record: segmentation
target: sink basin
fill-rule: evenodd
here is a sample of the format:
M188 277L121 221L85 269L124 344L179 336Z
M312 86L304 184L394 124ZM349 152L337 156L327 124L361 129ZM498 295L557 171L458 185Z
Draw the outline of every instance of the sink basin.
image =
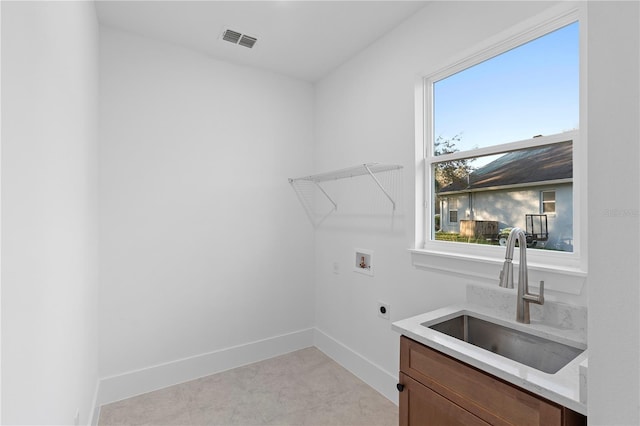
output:
M477 318L469 315L461 315L435 324L427 323L421 325L469 343L476 346L549 374L554 374L582 353L585 349L572 346Z

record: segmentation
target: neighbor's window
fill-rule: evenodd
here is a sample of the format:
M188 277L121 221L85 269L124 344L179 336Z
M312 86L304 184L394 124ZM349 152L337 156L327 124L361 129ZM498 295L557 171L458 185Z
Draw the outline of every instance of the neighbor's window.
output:
M556 212L556 191L541 191L541 213L549 213L551 214Z
M578 26L575 22L478 63L452 69L426 80L428 126L426 160L430 178L431 240L499 245L512 227L525 229L530 247L573 252L573 146L577 142L579 115L579 45ZM458 218L458 203L469 207L463 217ZM439 222L441 217L449 218L447 226Z
M447 204L449 211L449 222L452 223L457 223L458 221L458 200L455 198L449 198L449 200Z

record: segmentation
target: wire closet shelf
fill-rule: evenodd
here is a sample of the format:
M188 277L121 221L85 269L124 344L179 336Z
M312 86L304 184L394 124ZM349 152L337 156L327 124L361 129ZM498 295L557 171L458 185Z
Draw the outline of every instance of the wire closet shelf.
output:
M379 181L375 174L389 171L402 169L403 165L373 163L366 163L339 170L295 178L289 178L289 183L293 185L297 182L304 181L311 182L316 185L323 194L333 205L336 210L338 205L319 184L324 182L360 176L369 175L392 204L394 211L396 207L396 203L389 193Z

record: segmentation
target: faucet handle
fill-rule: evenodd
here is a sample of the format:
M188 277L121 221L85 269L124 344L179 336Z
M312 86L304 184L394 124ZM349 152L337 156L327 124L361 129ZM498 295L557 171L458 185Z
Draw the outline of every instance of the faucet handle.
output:
M544 282L542 279L539 283L539 288L538 303L541 305L545 304L544 303Z
M543 305L544 303L544 281L540 281L539 290L539 294L536 295L534 294L527 293L522 296L523 299L529 302L538 304Z

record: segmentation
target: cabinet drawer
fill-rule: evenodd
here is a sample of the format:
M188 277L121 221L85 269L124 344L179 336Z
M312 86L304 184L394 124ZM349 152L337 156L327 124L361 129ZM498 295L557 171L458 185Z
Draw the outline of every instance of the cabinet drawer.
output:
M411 377L457 405L461 406L484 421L498 425L562 425L563 407L542 399L490 375L403 336L401 342L400 368L401 372Z

